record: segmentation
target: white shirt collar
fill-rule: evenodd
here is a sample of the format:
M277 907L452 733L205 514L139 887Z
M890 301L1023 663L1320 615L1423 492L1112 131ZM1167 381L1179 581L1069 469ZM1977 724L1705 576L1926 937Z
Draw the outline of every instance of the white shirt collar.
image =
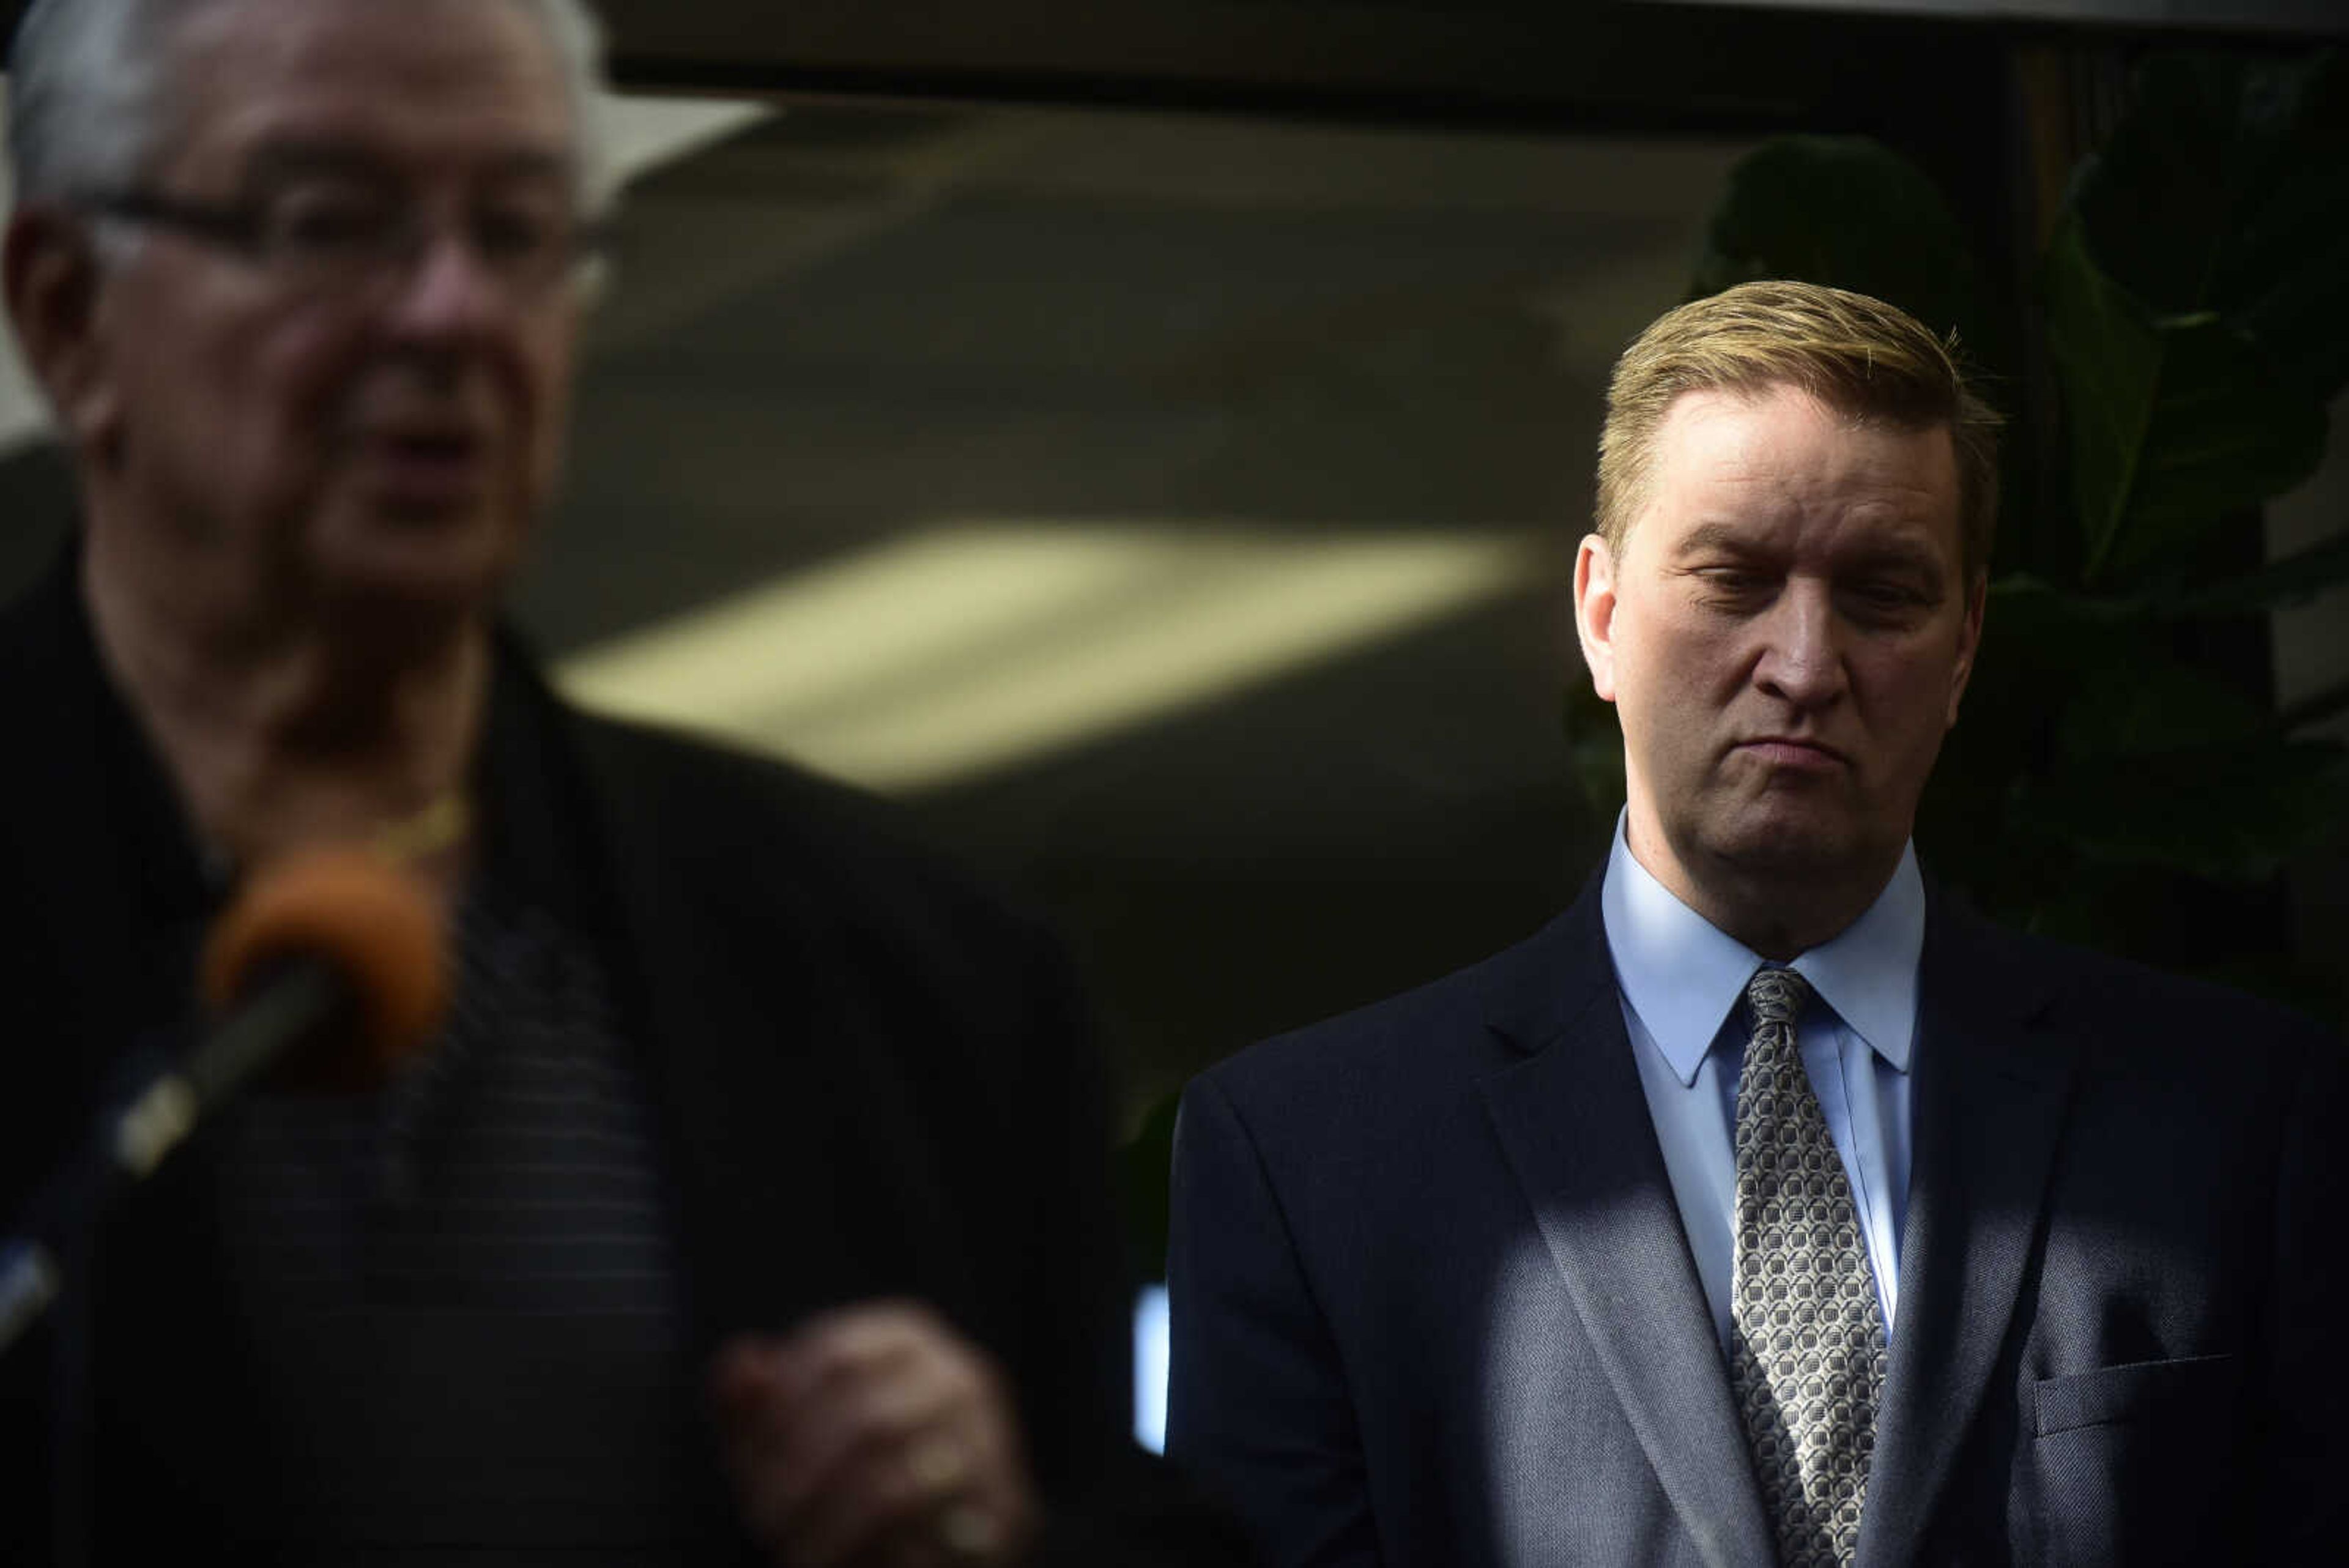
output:
M1619 986L1683 1086L1689 1085L1763 959L1691 909L1641 866L1628 848L1625 815L1619 818L1602 888L1602 918ZM1791 963L1850 1030L1899 1072L1909 1071L1916 1013L1917 977L1924 934L1925 891L1911 842L1881 894L1859 918L1832 940L1800 955Z

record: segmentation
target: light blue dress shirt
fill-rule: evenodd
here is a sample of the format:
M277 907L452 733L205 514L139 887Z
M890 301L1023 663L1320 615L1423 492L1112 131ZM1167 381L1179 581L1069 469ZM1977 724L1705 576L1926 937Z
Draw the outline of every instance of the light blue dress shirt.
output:
M1625 1021L1675 1199L1722 1343L1730 1341L1734 1224L1733 1111L1747 1029L1741 1002L1747 981L1765 961L1690 909L1630 855L1620 818L1602 890L1603 918ZM1924 888L1911 844L1877 901L1845 931L1792 961L1816 994L1798 1022L1799 1051L1849 1180L1868 1251L1889 1343L1899 1294L1899 1238L1905 1215L1910 1164L1910 1072L1925 914Z

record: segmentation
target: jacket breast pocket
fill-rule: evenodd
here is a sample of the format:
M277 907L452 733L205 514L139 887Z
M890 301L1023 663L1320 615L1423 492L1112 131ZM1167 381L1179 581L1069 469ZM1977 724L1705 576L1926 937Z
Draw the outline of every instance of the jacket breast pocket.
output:
M2237 1357L2224 1355L2110 1366L2038 1381L2033 1387L2032 1467L2044 1561L2066 1564L2203 1563L2232 1560L2220 1533L2231 1519L2241 1374Z

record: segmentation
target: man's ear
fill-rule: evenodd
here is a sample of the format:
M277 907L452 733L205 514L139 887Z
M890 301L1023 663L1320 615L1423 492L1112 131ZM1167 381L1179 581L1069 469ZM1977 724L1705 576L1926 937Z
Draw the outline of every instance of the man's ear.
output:
M1975 576L1970 586L1961 625L1945 726L1955 726L1961 701L1971 678L1979 650L1985 615L1988 575L1985 571Z
M54 207L36 205L20 211L10 218L0 248L0 282L4 282L8 314L23 355L55 410L67 443L79 450L104 444L111 439L119 410L98 327L102 271L88 225L75 216Z
M1616 694L1612 644L1612 621L1616 602L1617 561L1612 548L1600 535L1585 535L1578 549L1574 573L1575 619L1583 659L1597 694L1604 701L1614 701Z

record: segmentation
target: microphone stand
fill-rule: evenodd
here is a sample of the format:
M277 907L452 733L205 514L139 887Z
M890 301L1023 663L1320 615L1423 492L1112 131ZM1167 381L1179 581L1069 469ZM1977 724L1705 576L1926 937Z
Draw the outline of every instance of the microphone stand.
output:
M326 965L294 962L266 979L179 1064L158 1071L150 1066L142 1087L128 1104L101 1111L90 1139L55 1171L34 1206L32 1228L0 1243L0 1357L85 1273L75 1256L118 1190L150 1176L189 1136L202 1120L291 1044L346 1019L353 1005L351 988L345 977Z
M96 1426L93 1346L97 1302L93 1278L107 1182L100 1177L75 1207L82 1210L66 1231L55 1303L55 1327L51 1368L51 1538L53 1568L88 1568L92 1561L95 1513Z
M438 910L399 867L416 850L393 845L387 849L324 849L293 861L246 888L215 925L206 946L206 991L223 1012L176 1061L155 1052L135 1053L125 1071L129 1096L104 1096L91 1134L52 1175L24 1218L25 1231L0 1243L0 1360L45 1315L55 1320L51 1387L52 1556L58 1568L88 1568L94 1538L96 1412L92 1380L96 1266L103 1225L118 1194L152 1173L205 1117L281 1055L325 1035L371 1038L373 1066L436 1030L446 1002ZM440 814L460 833L465 820L461 799Z
M103 1155L105 1128L117 1118L111 1098L97 1118L91 1135L54 1170L31 1208L25 1233L0 1246L0 1357L26 1338L36 1325L47 1322L47 1446L50 1561L55 1568L86 1568L92 1560L95 1507L96 1434L93 1345L97 1301L95 1276L100 1232L119 1173ZM141 1052L134 1060L152 1062L151 1054Z
M178 1064L157 1069L153 1054L140 1054L142 1085L127 1104L109 1099L88 1139L54 1171L33 1206L28 1231L0 1244L0 1359L46 1316L53 1324L50 1372L52 1542L54 1568L86 1568L91 1560L96 1459L92 1340L95 1333L95 1272L100 1231L117 1197L160 1166L193 1132L202 1118L295 1043L347 1018L354 1007L350 984L341 974L322 964L292 962L279 968Z

